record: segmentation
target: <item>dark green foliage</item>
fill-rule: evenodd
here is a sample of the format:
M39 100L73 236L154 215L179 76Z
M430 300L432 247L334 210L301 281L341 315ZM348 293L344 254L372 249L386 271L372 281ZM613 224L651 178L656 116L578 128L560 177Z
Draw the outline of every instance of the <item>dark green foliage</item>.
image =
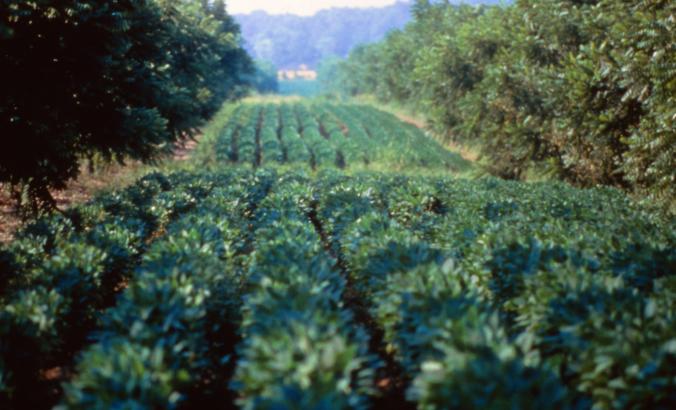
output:
M99 342L85 353L79 366L79 377L65 388L67 408L76 408L140 406L174 408L186 399L179 392L188 390L209 364L207 344L203 343L210 327L219 333L237 317L236 288L234 278L223 275L226 254L221 242L227 229L227 224L217 225L206 216L197 221L189 216L197 224L182 230L180 220L176 228L170 227L171 236L165 241L157 243L146 255L143 263L132 284L119 299L116 306L103 316ZM219 311L220 321L207 323L210 303L217 301ZM135 362L145 363L147 370L139 371Z
M333 167L344 169L373 166L395 167L399 169L409 168L440 169L458 172L470 170L472 165L458 154L446 150L439 143L416 127L405 125L394 116L371 107L346 104L332 104L320 102L311 104L298 103L270 104L243 104L237 107L223 129L211 143L218 161L247 164L256 167L274 162L308 165L312 168Z
M0 405L4 408L110 408L370 408L386 400L427 409L503 408L574 409L674 408L676 341L676 230L672 220L647 212L615 188L576 189L562 183L527 184L490 178L470 181L442 176L413 176L399 173L345 172L330 166L319 170L231 169L227 153L219 171L149 175L124 191L106 194L63 214L45 217L22 229L15 241L0 250L3 290L0 294ZM392 118L377 111L344 106L244 105L233 111L242 117L225 124L224 134L239 126L259 137L263 155L289 143L292 132L318 159L331 139L343 135L338 118L345 118L351 134L360 132L355 125L372 128L359 138L397 145L408 132L388 125ZM427 146L410 145L411 157L424 163L430 153ZM219 138L212 147L225 152ZM59 368L66 374L47 377Z
M255 61L255 73L247 79L253 89L260 94L273 94L279 92L279 83L277 79L277 71L274 65L266 61Z
M202 196L209 192L199 188L201 184L186 175L176 175L170 178L157 174L145 177L124 192L107 194L90 204L70 211L67 218L59 214L42 218L28 226L17 235L17 239L4 252L7 272L5 292L1 295L0 322L3 336L0 345L3 388L0 392L0 403L13 408L47 406L54 399L49 392L56 387L42 380L41 372L53 367L69 366L74 354L81 349L102 308L112 303L117 288L128 279L145 247L145 241L158 229L179 213L186 211L185 196L198 193ZM195 205L194 197L188 203Z
M345 281L333 266L335 262L323 251L320 237L306 219L300 204L304 189L300 184L287 183L264 201L257 210L260 226L256 233L256 251L252 254L249 274L251 291L245 299L241 357L232 386L244 397L238 403L244 408L361 408L365 406L366 396L371 390L373 368L369 366L373 360L368 353L368 338L363 329L355 326L351 312L342 303Z
M334 230L333 240L337 242L360 295L365 298L377 323L383 328L386 342L413 380L408 396L423 408L588 408L593 404L601 408L667 408L672 404L673 373L666 370L672 362L673 314L667 311L673 304L673 228L661 229L674 224L636 213L637 209L612 190L580 191L556 184L523 185L492 180L469 182L363 175L348 181L325 177L317 182L316 195L319 200L319 213ZM342 199L349 186L355 206L352 214ZM382 187L378 194L365 192L375 185Z
M382 100L408 104L426 114L433 129L444 137L480 147L489 170L496 175L512 179L524 179L535 171L586 186L602 184L616 186L660 200L668 207L673 206L675 171L674 85L676 76L674 6L670 1L621 1L521 0L512 5L495 7L457 7L444 2L417 1L414 7L415 20L403 30L390 34L384 42L355 50L347 61L334 63L328 83L329 90L350 95L372 93Z
M237 27L223 10L203 10L194 1L135 0L121 1L87 0L41 0L37 1L1 1L0 6L0 25L7 28L0 37L0 64L3 68L3 99L0 103L0 126L6 141L0 155L0 182L10 184L17 203L29 205L33 214L40 208L53 208L55 204L48 189L61 189L68 180L78 176L82 160L96 155L108 160L134 159L148 161L171 150L174 142L186 138L219 108L224 99L237 96L250 61L239 44Z

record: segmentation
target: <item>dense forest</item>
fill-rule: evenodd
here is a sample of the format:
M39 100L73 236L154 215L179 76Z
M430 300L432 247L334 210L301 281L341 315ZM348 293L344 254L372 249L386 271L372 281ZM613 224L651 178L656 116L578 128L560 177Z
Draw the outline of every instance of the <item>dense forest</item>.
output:
M587 186L599 184L611 185L673 203L676 191L676 3L667 0L647 1L596 0L590 1L556 0L518 0L511 5L490 7L453 6L448 1L438 2L419 0L413 6L414 21L404 29L389 34L383 42L356 48L348 59L323 68L325 85L332 93L345 95L374 94L383 102L395 102L414 107L426 115L432 128L445 139L458 141L479 147L493 174L510 179L523 179L533 172Z

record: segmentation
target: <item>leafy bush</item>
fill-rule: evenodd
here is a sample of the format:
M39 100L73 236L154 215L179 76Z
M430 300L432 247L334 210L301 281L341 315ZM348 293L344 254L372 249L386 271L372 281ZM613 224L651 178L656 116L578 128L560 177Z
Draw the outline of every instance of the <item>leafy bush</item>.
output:
M499 6L484 7L458 6L445 2L419 1L413 5L414 21L402 30L391 33L383 42L356 49L347 60L334 64L329 87L349 95L375 94L381 101L403 103L426 115L432 128L442 137L479 147L489 171L506 179L526 179L535 172L585 186L610 185L641 194L673 208L675 170L673 111L675 67L673 5L668 1L647 1L625 2L617 0L576 1L568 0L522 0Z

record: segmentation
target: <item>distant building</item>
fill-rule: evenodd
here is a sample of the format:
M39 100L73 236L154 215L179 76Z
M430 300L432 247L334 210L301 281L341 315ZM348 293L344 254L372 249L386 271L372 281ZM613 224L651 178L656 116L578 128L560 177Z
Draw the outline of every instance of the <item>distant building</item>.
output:
M298 69L294 70L278 70L278 80L282 81L297 80L306 80L313 81L317 79L317 72L309 69L306 65L300 65Z

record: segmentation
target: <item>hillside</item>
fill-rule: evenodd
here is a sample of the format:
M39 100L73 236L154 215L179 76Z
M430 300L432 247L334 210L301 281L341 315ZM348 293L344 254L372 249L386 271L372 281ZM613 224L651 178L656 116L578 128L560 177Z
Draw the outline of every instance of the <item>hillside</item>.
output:
M234 16L241 26L246 48L254 58L273 62L279 69L295 68L302 64L315 68L324 57L334 55L345 57L356 44L374 42L382 39L389 30L403 27L410 19L409 4L403 2L381 9L335 9L322 11L311 17L304 17L292 15L271 15L264 12L257 12L247 15Z
M329 56L346 57L356 45L381 41L390 30L402 28L411 20L411 2L403 1L390 6L379 8L337 8L321 11L312 17L304 17L293 15L273 15L260 11L245 15L234 15L241 27L247 50L255 59L269 61L281 69L291 69L303 64L315 69L320 61ZM479 4L499 3L494 0L475 0L464 3Z

